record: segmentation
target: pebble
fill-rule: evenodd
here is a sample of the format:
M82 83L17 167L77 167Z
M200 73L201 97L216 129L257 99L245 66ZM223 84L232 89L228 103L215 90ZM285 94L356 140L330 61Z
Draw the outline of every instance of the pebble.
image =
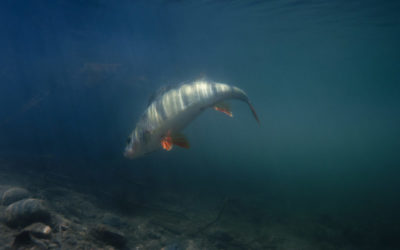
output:
M54 229L55 232L60 232L67 231L70 227L72 223L71 221L58 214L53 214L52 217L52 225Z
M32 235L37 238L49 238L51 234L52 230L51 227L42 223L38 222L30 225L24 228L23 231L27 231L31 233L31 235Z
M12 187L5 191L2 196L2 205L8 206L14 202L27 198L29 198L30 194L29 191L23 188L17 187Z
M50 218L50 213L44 204L43 200L28 198L29 199L24 199L13 203L8 206L5 211L4 219L6 224L11 227L20 227L28 225L35 222L47 222Z

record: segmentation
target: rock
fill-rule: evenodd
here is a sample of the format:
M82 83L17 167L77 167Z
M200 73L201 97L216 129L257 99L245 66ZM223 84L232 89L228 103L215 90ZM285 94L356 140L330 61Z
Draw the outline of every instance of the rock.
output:
M30 199L24 199L13 203L6 208L4 218L5 222L8 226L13 227L25 226L30 224L34 222L43 222L45 223L49 221L50 217L50 213L44 204L44 201L36 199L28 198Z
M12 187L4 192L2 196L2 205L8 206L9 205L14 202L27 198L29 198L30 194L29 191L23 188L17 187Z
M72 223L71 221L58 214L54 214L53 216L52 214L52 221L51 225L53 229L54 227L54 232L60 232L67 231L70 227Z
M37 238L49 238L51 234L52 230L50 226L44 224L39 222L40 223L35 223L28 226L23 229L23 231L27 231L31 233L30 234Z
M36 247L47 249L47 246L46 241L42 241L39 239L49 239L51 235L51 231L52 231L50 227L42 223L35 223L31 225L26 227L18 234L16 236L12 245L14 249L15 248L18 249L29 246L38 246Z
M12 187L13 186L5 185L0 185L0 203L1 201L1 200L3 196L3 195L6 191Z
M127 241L123 233L111 227L101 224L96 224L91 231L92 235L97 239L105 243L113 246L117 248L122 248L126 245Z
M21 247L24 246L31 245L32 243L31 237L28 231L23 231L22 232L16 235L14 240L12 244L12 247L15 249L23 248Z

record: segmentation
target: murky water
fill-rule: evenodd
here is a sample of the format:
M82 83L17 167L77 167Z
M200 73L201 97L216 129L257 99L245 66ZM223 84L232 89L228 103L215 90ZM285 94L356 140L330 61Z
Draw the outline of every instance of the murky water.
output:
M29 2L3 1L0 10L0 143L1 174L4 184L21 185L33 192L42 189L42 198L47 199L52 207L71 220L77 218L81 226L99 221L104 211L124 217L129 223L119 228L128 236L128 247L141 246L155 249L167 246L190 249L292 249L296 246L302 249L396 249L399 217L398 180L400 126L400 25L398 1L126 1L113 2L94 0L90 1L41 1ZM161 149L142 158L130 160L123 157L124 142L147 105L148 98L161 86L197 80L204 79L238 86L247 93L261 120L261 125L257 124L244 103L232 101L233 119L209 108L183 131L192 146L189 150L175 148L168 152ZM87 221L79 217L80 195L89 195L95 199L92 217ZM187 221L179 215L178 230L166 226L172 218L158 212L162 209L186 214ZM67 205L58 202L60 192L76 202L72 202L73 212L64 209ZM158 228L168 231L153 239L141 237ZM144 221L148 223L141 235L136 227ZM179 231L181 239L167 229ZM151 223L145 220L152 217L159 218ZM53 191L61 187L68 191Z

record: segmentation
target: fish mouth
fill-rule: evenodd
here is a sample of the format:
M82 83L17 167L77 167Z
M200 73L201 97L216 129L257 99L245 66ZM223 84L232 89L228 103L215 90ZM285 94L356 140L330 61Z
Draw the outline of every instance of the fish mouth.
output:
M131 159L135 158L134 157L134 151L131 149L125 149L124 154L123 152L124 157Z

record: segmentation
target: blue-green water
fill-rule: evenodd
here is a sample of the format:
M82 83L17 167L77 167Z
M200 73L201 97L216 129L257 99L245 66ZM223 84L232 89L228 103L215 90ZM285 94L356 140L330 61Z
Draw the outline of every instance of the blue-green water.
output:
M131 181L138 181L154 189L149 196L167 190L192 196L205 203L225 197L233 197L280 218L295 218L327 216L350 224L356 228L364 228L355 236L342 237L334 247L350 249L394 249L400 245L394 237L399 233L400 115L400 5L397 1L129 1L3 1L0 5L0 155L3 159L37 159L34 172L44 175L49 172L70 176L81 184L104 190ZM140 159L128 160L122 156L126 138L146 107L148 97L160 86L203 78L238 86L246 91L260 116L261 126L255 122L245 104L233 101L233 119L212 110L207 111L199 117L184 131L191 144L191 150L176 148L170 152L159 151ZM359 220L366 223L354 226ZM21 166L21 175L27 170Z

